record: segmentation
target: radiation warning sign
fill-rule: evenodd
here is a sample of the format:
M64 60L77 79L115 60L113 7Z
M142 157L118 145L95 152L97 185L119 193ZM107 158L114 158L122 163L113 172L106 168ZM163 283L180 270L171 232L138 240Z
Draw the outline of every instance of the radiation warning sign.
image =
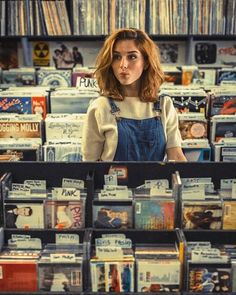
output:
M49 44L46 42L35 42L33 45L33 65L36 66L49 66L50 64L50 59Z

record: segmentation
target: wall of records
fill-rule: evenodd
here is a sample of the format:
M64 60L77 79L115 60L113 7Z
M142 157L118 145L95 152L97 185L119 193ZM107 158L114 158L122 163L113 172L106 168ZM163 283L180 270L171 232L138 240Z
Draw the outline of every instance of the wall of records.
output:
M2 162L0 166L1 197L0 232L0 294L22 293L27 294L78 294L129 293L133 294L165 292L169 294L212 293L231 293L236 291L236 194L235 163L173 163L143 162L54 163L34 162Z
M93 76L96 57L107 35L117 28L132 27L145 30L158 45L165 78L165 82L160 90L160 94L165 94L170 96L179 115L179 125L183 140L182 147L189 162L236 161L236 119L235 114L236 90L235 86L236 76L235 62L236 48L235 38L236 28L236 2L232 0L178 0L174 1L164 0L73 0L37 1L29 0L11 1L0 1L0 160L23 161L61 161L78 162L82 160L81 151L82 131L85 114L89 104L99 96L99 90Z

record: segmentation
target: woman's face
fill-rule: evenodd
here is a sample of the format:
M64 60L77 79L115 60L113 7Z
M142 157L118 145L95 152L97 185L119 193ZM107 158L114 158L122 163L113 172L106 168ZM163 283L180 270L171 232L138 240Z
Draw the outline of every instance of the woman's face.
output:
M112 66L113 72L115 76L122 86L126 87L128 86L132 86L132 88L138 90L139 88L139 81L144 69L145 61L144 63L144 58L142 54L137 47L134 40L120 40L115 44L113 52L113 57Z

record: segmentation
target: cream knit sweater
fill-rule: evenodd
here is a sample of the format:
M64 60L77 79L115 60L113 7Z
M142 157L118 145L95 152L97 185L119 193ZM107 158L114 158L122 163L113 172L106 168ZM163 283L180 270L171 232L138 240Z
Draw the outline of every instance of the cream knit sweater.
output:
M115 116L111 112L111 108L107 97L101 96L92 102L88 109L86 118L84 124L83 132L82 149L83 161L95 161L99 160L106 161L112 161L116 151L118 139L118 134ZM181 147L181 136L178 127L178 120L177 115L170 97L167 96L162 99L162 108L161 118L166 139L166 149L174 147ZM153 110L153 103L148 103L140 101L138 97L125 97L124 101L115 101L115 103L120 109L120 117L140 120L154 117L155 113Z

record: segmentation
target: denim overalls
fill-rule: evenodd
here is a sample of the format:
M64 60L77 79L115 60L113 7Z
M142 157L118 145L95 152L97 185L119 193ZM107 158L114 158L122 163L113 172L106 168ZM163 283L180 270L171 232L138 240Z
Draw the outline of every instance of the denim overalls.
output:
M118 134L118 141L117 148L113 161L163 161L165 154L166 141L163 126L159 115L161 110L160 107L160 100L154 103L154 107L153 109L156 114L156 116L152 118L144 119L140 120L123 118L119 116L120 109L118 107L115 103L113 99L109 98L108 97L111 108L111 112L115 117L117 122Z

